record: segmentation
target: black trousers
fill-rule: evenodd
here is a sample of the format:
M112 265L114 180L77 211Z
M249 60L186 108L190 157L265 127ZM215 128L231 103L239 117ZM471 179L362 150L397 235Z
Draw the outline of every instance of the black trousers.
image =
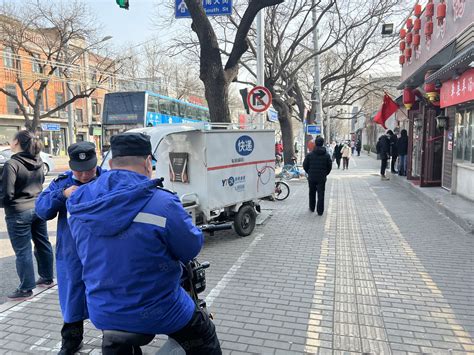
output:
M309 207L311 211L314 211L316 206L316 192L317 194L317 214L322 215L324 211L325 185L326 181L321 182L319 181L314 181L308 180L309 188Z
M335 157L336 162L338 169L340 168L341 158L342 157Z
M393 174L396 170L395 168L398 156L399 155L393 155L391 158L391 171Z
M83 321L77 321L79 322L68 323L64 323L61 330L62 342L62 348L73 350L77 348L81 343L83 339L83 335L84 331L83 326Z
M381 175L384 176L385 176L385 172L388 164L388 160L386 157L385 159L381 159Z
M210 319L206 312L199 309L196 309L191 319L185 327L174 333L168 335L169 337L174 339L185 350L187 355L221 355L222 353L213 322ZM142 354L141 350L138 346L114 344L106 344L102 343L102 355L131 355Z
M343 157L343 169L348 169L349 167L349 158L347 157Z

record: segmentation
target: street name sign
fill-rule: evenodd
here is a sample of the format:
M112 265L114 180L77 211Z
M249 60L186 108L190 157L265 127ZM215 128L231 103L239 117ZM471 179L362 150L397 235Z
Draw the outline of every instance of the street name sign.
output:
M321 133L321 126L319 125L307 125L307 134L316 135L320 135Z
M278 122L278 112L275 110L271 108L270 108L267 113L267 120L271 122Z
M232 0L203 0L203 7L205 11L207 16L227 16L232 15ZM191 16L184 0L175 0L175 18L191 18Z
M42 130L45 131L60 131L60 124L56 123L42 123L41 126Z
M259 113L267 111L270 107L272 102L272 96L270 92L266 87L260 86L255 86L249 93L247 97L247 102L250 109L255 112Z

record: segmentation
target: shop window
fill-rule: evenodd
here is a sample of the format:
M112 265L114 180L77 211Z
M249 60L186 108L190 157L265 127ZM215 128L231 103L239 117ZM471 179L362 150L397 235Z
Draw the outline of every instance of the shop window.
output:
M9 47L5 47L3 51L3 59L4 67L7 68L14 68L15 66L15 62L13 50Z
M461 110L456 113L456 118L455 120L456 124L455 131L456 135L456 139L455 144L456 144L455 155L457 161L465 162L474 163L474 109L468 109L466 110Z
M16 114L18 111L18 106L15 100L11 97L7 95L6 97L7 99L7 112L10 114ZM16 85L6 85L6 91L17 96Z
M11 141L14 136L18 131L18 129L17 127L9 126L0 126L0 145L8 145Z

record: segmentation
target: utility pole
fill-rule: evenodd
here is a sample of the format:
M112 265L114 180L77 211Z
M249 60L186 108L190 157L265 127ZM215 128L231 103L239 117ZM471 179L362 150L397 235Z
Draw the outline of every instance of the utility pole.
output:
M264 9L261 9L257 15L257 86L265 86L265 21L265 16ZM259 113L257 117L258 117L258 122L259 128L264 128L265 118L266 113Z
M72 103L67 106L68 126L68 146L72 145L75 141L75 135L73 111L73 105ZM71 89L69 83L69 78L67 78L66 83L66 102L72 99ZM70 43L66 42L64 47L65 51L65 61L67 64L71 64L69 60L69 44Z
M321 132L324 136L324 129L322 113L322 106L321 83L320 75L319 52L319 48L318 39L319 33L316 24L318 20L315 0L312 0L312 7L313 27L313 49L315 54L314 61L314 85L312 102L316 105L315 116L315 124L321 124Z

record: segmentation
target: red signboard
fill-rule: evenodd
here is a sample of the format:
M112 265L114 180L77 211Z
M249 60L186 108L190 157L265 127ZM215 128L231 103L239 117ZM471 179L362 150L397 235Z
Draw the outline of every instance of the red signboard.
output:
M441 88L440 95L440 105L442 108L473 100L474 100L474 69L470 69L462 74L458 79L449 80L443 83Z

